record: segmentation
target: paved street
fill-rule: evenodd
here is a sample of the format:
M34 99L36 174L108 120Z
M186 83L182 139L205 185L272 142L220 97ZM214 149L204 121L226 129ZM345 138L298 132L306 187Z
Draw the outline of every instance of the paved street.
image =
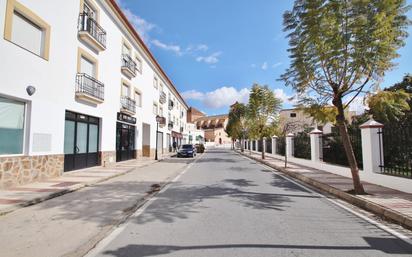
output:
M411 256L412 246L390 234L341 208L329 201L285 179L265 168L228 150L220 150L216 149L208 152L201 157L178 179L166 190L161 192L145 209L137 212L124 224L98 246L89 256L177 256L181 257L190 256L306 256Z

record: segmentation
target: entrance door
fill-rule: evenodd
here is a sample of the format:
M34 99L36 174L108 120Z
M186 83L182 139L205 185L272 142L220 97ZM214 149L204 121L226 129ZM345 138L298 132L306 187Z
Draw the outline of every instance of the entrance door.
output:
M150 157L150 125L148 124L143 123L142 130L143 131L142 138L142 153L143 157Z
M124 124L119 122L117 123L116 140L116 160L117 162L122 161L133 159L135 158L135 126Z
M64 152L65 156L64 165L64 171L68 171L90 167L95 166L99 164L98 148L99 136L99 119L85 115L66 111L65 129L64 146Z

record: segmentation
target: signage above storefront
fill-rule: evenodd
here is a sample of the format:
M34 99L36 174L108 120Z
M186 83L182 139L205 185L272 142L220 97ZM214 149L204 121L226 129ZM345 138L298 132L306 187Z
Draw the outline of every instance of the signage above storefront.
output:
M172 131L172 137L177 138L183 138L182 134L174 131Z
M136 118L133 117L129 115L118 112L117 115L117 119L120 121L126 122L132 124L136 124Z

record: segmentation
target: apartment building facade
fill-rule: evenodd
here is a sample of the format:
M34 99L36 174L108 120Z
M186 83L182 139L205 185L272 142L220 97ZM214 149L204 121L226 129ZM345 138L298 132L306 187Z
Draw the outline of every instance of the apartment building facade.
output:
M8 187L60 175L64 172L137 158L154 156L157 141L158 154L167 153L173 141L183 143L188 138L186 117L188 106L114 0L33 1L29 0L0 0L0 26L3 37L0 41L0 159L1 187ZM165 117L157 133L157 115Z

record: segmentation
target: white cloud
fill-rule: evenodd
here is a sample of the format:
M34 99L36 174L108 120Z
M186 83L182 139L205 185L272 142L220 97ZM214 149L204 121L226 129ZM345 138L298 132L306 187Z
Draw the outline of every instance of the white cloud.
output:
M191 99L200 101L208 108L214 109L218 109L223 107L227 107L238 101L238 102L247 103L248 101L250 91L247 87L239 90L233 87L228 87L224 86L213 91L207 92L205 93L194 90L190 90L182 93L182 96L187 100Z
M202 51L206 51L210 48L205 44L203 44L193 45L192 44L190 45L186 48L186 52L191 53L191 52Z
M267 70L268 66L268 63L266 62L264 62L261 67L262 70Z
M283 102L283 104L292 104L292 105L296 103L296 100L294 99L290 99L294 97L293 95L287 95L284 91L283 89L277 88L273 90L277 98L280 98Z
M187 100L191 99L196 100L202 100L204 97L204 93L194 90L188 90L190 91L186 91L181 94L183 98Z
M276 62L278 63L274 63L272 66L273 69L274 67L274 69L282 65L284 63L280 62Z
M181 52L181 47L179 45L169 44L164 43L156 39L155 39L150 42L154 43L152 44L162 49L167 51L171 51L175 53L175 54L179 56L183 55L182 50Z
M131 10L127 8L123 8L124 14L125 14L127 18L135 28L139 34L142 39L147 43L149 43L150 39L150 37L149 32L153 30L153 29L157 27L156 25L147 21L139 16L134 14ZM121 6L123 6L120 1L119 2Z
M219 56L223 53L221 52L215 52L208 56L200 56L196 58L196 61L199 62L203 62L209 64L214 64L218 62L219 62Z

